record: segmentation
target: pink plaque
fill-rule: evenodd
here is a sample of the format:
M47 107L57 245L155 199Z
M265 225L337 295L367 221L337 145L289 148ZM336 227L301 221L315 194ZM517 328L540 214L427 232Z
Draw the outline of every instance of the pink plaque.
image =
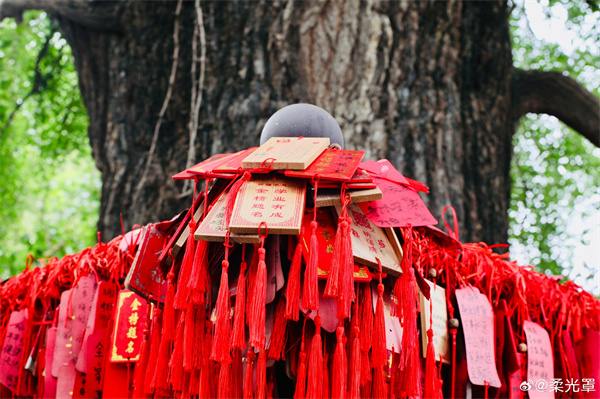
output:
M475 385L485 385L486 383L493 387L501 388L501 382L495 365L494 316L491 305L485 295L481 294L477 288L471 287L467 287L462 289L456 290L456 297L460 313L465 340L467 367L469 379Z

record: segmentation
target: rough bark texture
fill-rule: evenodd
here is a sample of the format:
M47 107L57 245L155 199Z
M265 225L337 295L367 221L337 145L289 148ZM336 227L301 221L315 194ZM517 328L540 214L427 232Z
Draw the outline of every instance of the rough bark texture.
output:
M337 119L345 135L346 147L366 150L366 159L389 158L405 176L423 181L432 191L423 198L437 218L447 204L456 207L462 241L507 242L510 182L509 169L512 152L511 140L521 109L513 105L512 64L508 23L509 8L505 2L379 2L354 0L321 2L202 2L207 57L195 157L197 161L217 152L230 152L257 144L263 124L276 110L291 103L306 102L322 106ZM176 2L123 1L110 11L102 4L104 14L118 17L105 19L107 30L95 30L68 13L52 9L73 49L83 97L90 116L89 134L96 163L102 174L103 184L99 227L106 239L120 233L119 213L123 214L126 227L167 218L190 204L190 196L180 196L184 184L172 181L170 176L186 167L192 90L200 64L192 65L192 45L197 14L193 2L184 2L179 19L179 55L173 93L161 126L149 174L138 197L134 192L142 176L160 109L165 99L172 62ZM86 4L92 10L97 2Z

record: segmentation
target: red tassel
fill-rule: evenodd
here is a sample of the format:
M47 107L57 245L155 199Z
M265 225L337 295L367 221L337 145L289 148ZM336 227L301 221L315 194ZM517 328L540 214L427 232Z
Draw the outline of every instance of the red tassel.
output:
M361 348L361 386L367 385L371 379L371 364L369 354L372 344L373 322L373 315L372 296L370 284L368 283L364 285L361 312L360 342Z
M188 283L191 277L193 268L195 254L196 244L194 237L194 233L196 229L196 223L192 220L188 223L189 233L186 243L185 253L182 262L178 278L178 284L177 291L175 295L175 309L183 309L188 307L189 303L187 300L189 292Z
M354 334L354 338L352 342L349 379L350 391L349 399L356 399L360 398L361 367L361 352L359 335L360 337L360 330L358 326L358 320L356 320L358 312L358 307L355 303L354 308L355 308L352 322L354 323L353 330Z
M231 362L230 351L231 326L230 321L229 287L228 278L228 273L229 261L225 259L222 262L222 270L220 286L217 299L215 315L215 331L210 359L222 363L228 364ZM228 249L226 249L226 258Z
M318 225L316 221L312 220L310 224L311 228L311 237L309 251L309 257L307 265L305 269L302 302L304 309L317 310L319 305L318 288L318 243L316 235L316 230Z
M373 367L385 366L387 359L386 338L385 327L385 318L383 306L383 298L384 286L380 283L378 286L378 296L375 315L375 319L373 336L373 351L372 355Z
M149 367L150 345L150 340L151 306L148 306L147 314L143 336L144 337L140 348L140 356L135 368L133 386L133 398L138 399L145 398L144 387L147 371Z
M259 352L258 356L257 369L257 378L256 399L265 399L266 397L267 382L266 373L267 369L266 358L266 351L263 347Z
M191 275L191 277L188 281L187 287L188 291L188 301L193 304L202 304L206 303L206 298L210 288L208 269L208 249L209 243L205 241L198 241L195 252Z
M201 359L202 361L200 370L199 383L199 398L213 398L215 395L212 394L212 385L215 383L212 379L212 366L208 354L211 350L212 344L212 323L208 322L208 328L206 328L206 332L204 340L203 355Z
M245 271L246 273L247 264L245 260L245 244L242 251L242 260L238 279L237 292L235 302L235 311L232 336L231 341L231 349L237 348L242 349L246 348L245 328L246 282Z
M328 355L324 353L323 360L323 370L322 374L323 384L323 392L322 397L324 398L328 398L331 396L330 391L329 375L328 362Z
M184 327L185 317L181 315L177 324L177 332L174 344L174 349L169 363L170 371L170 375L169 379L174 391L183 392L183 377L184 373L183 364L184 332Z
M218 381L218 389L217 398L222 399L231 398L231 382L230 365L226 363L221 363Z
M372 398L387 398L386 385L383 366L374 366L374 371L372 393Z
M438 393L438 376L435 358L435 349L433 343L433 331L431 328L427 331L428 341L426 358L425 375L425 387L424 396L427 398L439 398Z
M243 372L242 349L233 349L233 357L231 367L231 396L235 398L241 398L243 394Z
M175 310L173 306L174 302L174 286L173 281L174 275L172 267L167 276L168 287L167 292L163 315L162 332L160 340L160 345L158 351L158 356L153 381L152 383L156 390L169 391L171 388L169 381L169 369L168 365L170 360L173 348L173 343L175 328Z
M297 376L295 390L294 399L304 399L306 395L305 396L306 388L306 353L304 352L304 348L302 348L299 357L299 363L297 367Z
M306 394L307 399L316 399L321 397L323 389L321 384L322 384L321 374L323 363L323 361L321 331L321 320L320 316L316 316L315 320L315 334L312 339L308 367L308 384Z
M341 216L338 219L338 224L334 239L332 263L331 263L324 293L324 297L328 297L333 298L338 296L338 292L340 280L339 275L342 261L343 241L342 242L343 230L343 225L346 219Z
M344 329L341 325L336 328L336 334L337 342L333 362L332 392L332 398L339 399L344 399L346 394L346 376L347 368L346 370L345 352L343 339L344 335Z
M351 224L350 220L347 216L344 222L342 222L342 247L340 263L339 282L339 292L337 304L337 313L340 320L350 317L351 308L351 304L354 299L354 268L353 253L351 243Z
M286 292L286 301L285 318L291 320L298 321L299 313L300 282L301 263L302 255L302 250L300 238L298 238L298 242L296 246L289 271ZM301 237L303 236L303 232L301 232Z
M258 250L259 259L252 298L252 302L250 305L250 313L248 319L250 325L249 336L249 345L257 349L265 348L265 323L266 311L265 307L266 297L266 281L267 277L265 259L265 250L262 246Z
M276 360L285 359L286 330L287 326L287 320L284 315L286 304L285 296L281 295L276 306L273 318L273 325L271 335L271 341L268 353L268 357Z
M255 354L253 350L247 350L246 361L246 367L244 379L243 395L243 399L253 399L253 361Z
M159 348L160 344L160 331L162 327L162 311L158 306L155 310L151 334L151 339L150 354L145 379L145 393L150 394L154 393L154 386L153 382L156 369L156 365L158 357Z

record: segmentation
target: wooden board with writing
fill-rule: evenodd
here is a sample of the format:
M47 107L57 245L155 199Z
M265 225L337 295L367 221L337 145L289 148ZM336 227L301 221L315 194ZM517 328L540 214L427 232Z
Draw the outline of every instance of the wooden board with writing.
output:
M324 180L335 181L346 181L351 179L357 169L359 164L364 156L364 151L326 149L321 155L304 170L286 170L285 175L291 177L296 177L308 179L318 178L319 182Z
M222 194L216 201L207 215L197 228L194 234L194 239L212 242L225 242L226 230L224 227L225 209L226 206L228 191ZM261 238L256 234L244 234L230 233L230 241L238 243L259 243Z
M262 222L266 223L269 234L282 234L299 235L305 204L306 187L304 180L277 175L272 177L267 176L253 177L242 185L236 199L229 228L232 233L249 234L258 233L259 226Z
M485 295L481 294L477 288L471 287L466 287L455 291L456 297L461 318L461 324L463 329L465 342L468 375L471 382L475 385L484 386L487 382L493 387L499 388L501 384L497 371L495 361L494 320L494 316L491 305Z
M234 153L221 154L217 154L193 166L185 171L190 174L200 177L206 177L212 173L214 169L223 164L237 155L244 152L244 150ZM226 174L224 177L231 176L231 178L235 177L235 174Z
M112 362L134 362L139 360L139 352L141 344L143 340L143 333L146 321L147 309L148 304L145 299L131 291L125 290L121 290L118 295L115 323L109 360Z
M316 206L319 208L329 206L341 205L340 189L333 189L318 189L317 193ZM351 198L351 203L357 203L375 200L382 198L382 192L378 187L373 189L359 190L351 190L347 192Z
M215 173L240 173L244 169L242 165L242 161L256 151L259 147L252 147L248 149L241 151L237 153L232 157L226 160L226 162L214 168L213 171ZM266 168L255 168L251 173L265 173L270 171Z
M428 342L427 333L430 327L430 315L432 315L433 342L435 350L435 354L436 360L442 359L442 363L450 364L450 357L448 339L448 321L445 289L427 280L425 280L430 287L430 295L432 300L431 304L419 290L421 312L420 312L422 346L424 359L426 356Z
M355 261L377 269L378 267L377 258L381 261L383 271L396 276L401 274L400 260L396 254L391 243L383 229L373 224L365 215L357 205L353 204L349 204L347 210L351 220L352 235L351 240L354 257ZM341 206L335 207L338 216L341 212Z
M523 329L526 337L527 347L527 381L531 383L534 387L538 387L538 381L549 384L554 378L553 350L548 332L542 327L536 323L526 320L523 323ZM530 399L547 398L554 398L554 393L549 390L530 389L528 393Z
M12 391L16 389L22 366L22 360L23 344L27 319L27 308L21 310L12 312L9 319L0 356L0 383Z
M246 169L266 167L275 170L304 170L330 145L330 138L296 137L272 137L249 156L242 161L242 167Z

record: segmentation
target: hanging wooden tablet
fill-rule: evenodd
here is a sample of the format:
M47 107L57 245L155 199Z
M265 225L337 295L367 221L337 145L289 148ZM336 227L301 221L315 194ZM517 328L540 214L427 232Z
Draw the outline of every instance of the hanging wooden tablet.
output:
M442 357L442 362L446 364L450 364L450 357L448 339L448 321L445 289L427 280L425 280L430 287L430 294L432 302L431 308L433 312L430 311L430 301L426 299L424 295L419 291L420 304L421 310L420 314L421 328L422 332L427 332L430 327L430 315L433 313L432 317L433 341L437 361ZM423 358L427 357L426 356L428 341L426 333L421 333L422 343Z
M494 320L494 316L491 305L485 295L481 294L477 288L473 287L466 287L455 291L456 298L461 317L461 325L463 329L465 342L467 367L470 381L475 385L483 386L487 383L493 387L499 388L501 384L496 367L495 363Z
M312 179L318 177L319 181L347 181L351 179L357 169L359 164L364 156L364 151L341 150L333 149L326 149L322 154L304 170L286 170L285 175L291 177L296 177L308 179Z
M232 233L249 234L256 233L260 224L265 221L269 234L282 234L299 235L305 203L306 188L304 180L285 177L277 175L273 177L253 177L242 185L236 199L229 228Z
M527 381L532 383L534 389L529 390L528 394L530 399L554 398L554 393L547 389L539 389L544 384L546 388L554 378L553 350L548 332L538 324L525 319L523 323L523 329L526 337L527 347ZM541 382L542 385L537 384Z
M12 312L9 319L0 357L0 383L8 388L16 394L15 390L17 385L22 366L22 356L24 336L29 311L25 308L21 310Z
M163 278L160 267L159 258L167 239L167 235L156 228L153 223L143 227L140 239L140 244L132 265L125 280L125 287L135 292L145 298L153 297L160 302L164 302L166 297L167 287L166 280Z
M238 155L246 150L243 150L235 153L219 154L215 155L186 170L187 172L199 177L206 177L207 173L210 174L212 173L214 169ZM227 174L233 177L237 176L234 174Z
M228 192L225 192L218 198L212 208L204 219L200 224L194 234L194 239L212 242L225 242L226 230L224 224L225 210ZM261 238L256 234L244 234L230 233L230 241L238 243L259 243Z
M266 167L276 170L305 170L327 147L330 143L330 138L296 137L272 137L249 156L242 161L242 167L248 169Z
M146 320L147 308L148 304L142 297L131 291L123 290L119 292L116 312L115 315L115 325L112 340L109 359L112 362L118 362L122 363L129 362L136 362L139 358L139 351L143 338L143 332Z
M330 206L341 205L340 190L339 188L330 188L322 189L319 187L317 194L316 204L317 208ZM346 192L351 196L351 203L357 203L375 200L382 198L382 191L378 188L372 188L374 189L356 190L350 190Z
M383 229L375 225L370 221L356 204L349 204L347 208L351 219L352 239L352 247L355 261L359 263L367 265L374 268L378 268L377 258L381 261L383 271L396 276L402 273L399 259ZM341 212L341 206L335 206L338 216Z

